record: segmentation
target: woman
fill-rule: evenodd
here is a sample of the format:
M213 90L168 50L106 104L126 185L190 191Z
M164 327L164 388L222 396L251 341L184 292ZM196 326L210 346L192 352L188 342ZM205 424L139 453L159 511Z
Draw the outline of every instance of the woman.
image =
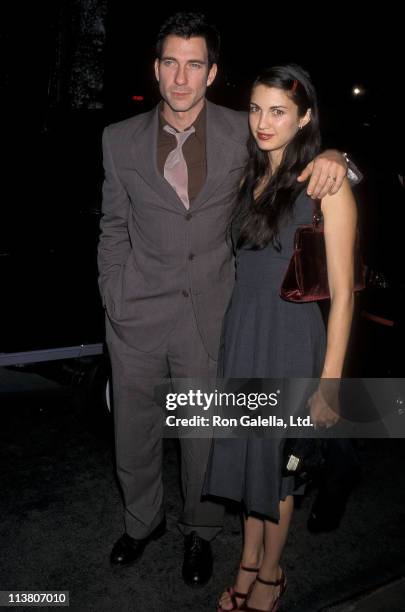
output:
M347 178L338 193L324 197L320 203L323 215L331 305L326 335L319 307L316 303L294 303L285 301L278 295L293 249L293 237L298 226L311 223L314 204L296 178L320 150L320 136L316 95L308 74L297 65L283 65L266 70L254 83L251 95L249 118L250 129L249 158L239 190L231 225L236 258L236 284L224 321L219 375L226 378L341 378L353 313L353 254L356 230L356 207ZM244 542L240 565L234 586L225 591L218 604L219 610L276 610L287 582L279 563L287 537L293 507L294 479L281 476L282 440L268 438L214 439L203 493L242 501L244 505ZM310 400L312 422L317 426L332 426L339 419L318 388ZM333 192L335 176L329 178Z

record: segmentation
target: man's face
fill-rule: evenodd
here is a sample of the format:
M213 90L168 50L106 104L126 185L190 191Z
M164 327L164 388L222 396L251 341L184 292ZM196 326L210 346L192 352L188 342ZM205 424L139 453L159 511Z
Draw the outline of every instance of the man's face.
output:
M187 112L200 104L202 106L207 87L212 83L216 75L217 69L216 63L208 70L208 53L205 39L201 37L193 37L186 39L177 36L171 35L164 40L161 60L155 59L155 74L158 81L161 95L164 100L174 112Z

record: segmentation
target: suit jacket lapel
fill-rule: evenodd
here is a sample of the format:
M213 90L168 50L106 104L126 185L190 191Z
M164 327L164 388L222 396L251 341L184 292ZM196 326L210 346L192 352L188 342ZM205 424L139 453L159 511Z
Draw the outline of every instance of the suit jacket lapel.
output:
M237 139L233 140L229 136L230 125L223 119L222 115L217 109L216 105L206 101L207 107L206 145L207 171L206 180L200 192L190 208L194 210L206 202L224 180L231 168L233 160L235 156L235 148L239 147L244 149L244 145L238 144Z
M133 162L134 168L139 174L149 185L152 189L159 193L164 200L174 206L184 211L184 206L174 190L159 172L157 165L157 146L159 123L159 105L145 116L145 121L136 131L133 135Z

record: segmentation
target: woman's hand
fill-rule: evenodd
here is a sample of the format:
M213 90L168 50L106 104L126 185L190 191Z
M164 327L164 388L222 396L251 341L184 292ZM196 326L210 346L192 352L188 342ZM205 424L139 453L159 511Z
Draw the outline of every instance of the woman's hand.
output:
M340 419L339 394L339 390L335 380L321 380L319 387L313 394L308 401L308 404L310 408L310 416L315 429L324 427L328 428L334 426Z
M347 162L341 153L336 150L326 150L320 154L311 162L307 166L298 178L298 182L304 182L310 177L310 181L306 192L314 199L323 199L328 193L332 195L337 193L341 187L344 179L347 173Z

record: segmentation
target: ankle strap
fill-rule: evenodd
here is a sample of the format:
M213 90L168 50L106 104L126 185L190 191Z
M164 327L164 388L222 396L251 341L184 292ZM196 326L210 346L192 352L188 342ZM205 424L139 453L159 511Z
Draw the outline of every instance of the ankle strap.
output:
M248 572L255 572L255 573L259 572L259 568L245 567L247 566L241 565L240 564L240 569L241 569Z
M273 581L267 581L263 579L258 575L256 578L257 581L263 584L273 586L280 586L284 581L284 575L282 574L280 578L280 579Z

